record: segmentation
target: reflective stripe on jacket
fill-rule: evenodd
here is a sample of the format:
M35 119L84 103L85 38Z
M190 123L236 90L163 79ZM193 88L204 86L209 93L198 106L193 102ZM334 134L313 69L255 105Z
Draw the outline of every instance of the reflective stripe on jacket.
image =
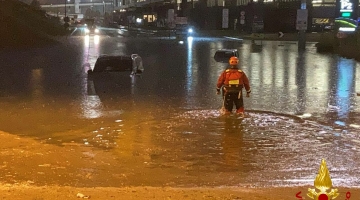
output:
M249 92L250 92L250 86L249 81L246 75L243 71L236 68L233 68L225 70L220 76L219 76L217 84L217 88L219 89L223 86L228 87L232 87L230 88L236 87L240 88L245 87L246 91Z

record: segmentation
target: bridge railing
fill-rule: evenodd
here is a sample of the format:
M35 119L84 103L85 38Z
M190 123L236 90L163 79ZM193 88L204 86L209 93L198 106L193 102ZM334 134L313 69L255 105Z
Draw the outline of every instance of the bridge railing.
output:
M79 2L79 6L98 6L109 5L113 5L112 1L110 4L109 2L105 3L85 3L81 2L80 4ZM43 8L48 8L63 7L66 5L64 4L52 4L44 5L44 4L40 6ZM73 7L77 4L71 3L67 3L66 6L69 7Z

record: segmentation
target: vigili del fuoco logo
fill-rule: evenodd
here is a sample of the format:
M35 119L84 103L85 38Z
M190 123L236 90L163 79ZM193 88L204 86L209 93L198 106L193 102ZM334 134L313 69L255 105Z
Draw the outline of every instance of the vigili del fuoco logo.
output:
M308 191L307 196L312 199L317 200L331 200L336 198L339 196L338 189L336 189L332 188L332 182L326 163L325 159L322 159L322 160L318 174L315 179L314 182L314 187L316 188L308 188ZM350 191L346 193L346 199L344 200L350 200L351 195ZM297 199L304 199L306 198L299 196L301 195L301 191L296 194Z

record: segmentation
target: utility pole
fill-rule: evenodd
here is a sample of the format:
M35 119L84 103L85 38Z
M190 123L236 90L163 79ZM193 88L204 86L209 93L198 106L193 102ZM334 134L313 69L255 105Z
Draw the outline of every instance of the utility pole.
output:
M69 26L69 20L70 22L69 16L68 18L66 14L67 10L67 5L66 4L68 0L65 0L65 12L64 23L65 21L64 27L67 29Z
M299 29L298 40L298 50L300 50L301 51L306 49L306 32L308 24L307 21L308 15L308 11L306 8L306 0L301 0L301 8L297 10L297 22L296 27L298 31Z
M67 15L67 1L69 0L65 0L65 18Z
M103 2L103 15L105 15L106 9L106 5L104 0Z

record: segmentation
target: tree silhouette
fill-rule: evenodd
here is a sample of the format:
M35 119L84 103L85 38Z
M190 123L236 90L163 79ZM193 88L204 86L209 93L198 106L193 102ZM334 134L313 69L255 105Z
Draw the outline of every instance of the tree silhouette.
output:
M93 13L91 9L89 8L88 8L85 13L85 17L88 18L93 18L93 14L91 13Z

